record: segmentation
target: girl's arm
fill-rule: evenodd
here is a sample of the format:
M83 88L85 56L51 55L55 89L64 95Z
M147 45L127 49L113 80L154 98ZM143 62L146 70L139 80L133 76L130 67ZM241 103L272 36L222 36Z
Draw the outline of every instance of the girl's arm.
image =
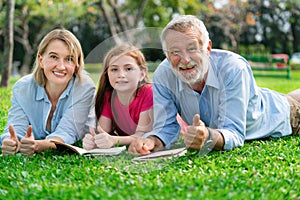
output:
M111 120L109 125L107 122L111 119L101 116L99 122L97 129L100 133L95 136L95 144L96 142L98 148L109 148L114 146L117 144L124 145L128 145L133 141L138 138L142 137L145 133L149 132L152 130L153 120L153 108L150 109L140 113L140 116L138 124L136 130L135 134L134 134L130 136L112 136L107 133L111 131Z
M109 133L112 131L112 120L109 118L102 115L101 115L98 121L97 130L100 133L104 132Z
M135 134L128 136L112 136L116 142L117 145L118 141L120 145L128 145L133 141L138 138L140 138L146 133L151 131L152 130L153 120L153 108L150 109L142 112L141 111L139 121L136 129Z
M149 108L151 109L144 111L140 113L140 117L139 119L138 126L137 126L135 134L131 136L140 137L141 137L146 133L152 131L153 125L153 108Z

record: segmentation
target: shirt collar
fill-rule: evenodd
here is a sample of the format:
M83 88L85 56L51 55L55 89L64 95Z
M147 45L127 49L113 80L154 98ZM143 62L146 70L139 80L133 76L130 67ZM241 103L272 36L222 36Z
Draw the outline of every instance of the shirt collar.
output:
M216 71L216 67L213 61L211 60L213 60L210 56L210 65L207 78L206 81L206 85L209 86L219 89L220 89L220 86Z
M39 86L39 84L37 88L36 99L37 101L40 100L44 99L46 97L47 100L48 98L46 94L45 87ZM62 99L70 95L71 91L75 78L74 76L69 82L67 87L62 94L59 99Z
M210 62L211 64L209 68L207 77L205 87L208 86L213 87L219 89L220 89L220 85L218 79L216 71L216 67L215 66L213 61L212 63L212 59L210 56ZM185 90L186 87L190 88L187 83L184 83L181 79L177 77L179 89L179 91ZM175 73L174 75L176 76Z

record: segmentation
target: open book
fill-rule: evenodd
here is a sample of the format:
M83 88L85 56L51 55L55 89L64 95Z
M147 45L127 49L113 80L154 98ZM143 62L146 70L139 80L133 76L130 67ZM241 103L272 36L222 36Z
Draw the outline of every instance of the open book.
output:
M182 148L178 148L172 149L162 150L145 155L139 156L133 159L133 161L137 161L154 160L160 158L172 158L185 155L187 151L187 148L185 147L180 147Z
M95 148L97 149L88 150L72 145L53 140L50 141L54 143L55 143L57 150L61 151L66 150L66 151L76 153L80 155L89 156L104 156L102 155L113 156L118 155L125 151L126 151L126 146L116 147L105 149Z

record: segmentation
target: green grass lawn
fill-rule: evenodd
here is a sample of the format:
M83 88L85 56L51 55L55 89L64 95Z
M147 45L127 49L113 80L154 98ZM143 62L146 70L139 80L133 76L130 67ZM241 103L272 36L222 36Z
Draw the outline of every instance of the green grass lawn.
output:
M30 157L19 155L6 157L0 156L0 195L1 199L138 199L228 199L232 200L239 199L300 199L300 137L286 137L279 139L272 139L261 141L248 142L242 147L230 151L210 152L207 156L202 156L191 150L186 156L163 161L159 160L136 164L131 161L132 156L125 153L116 157L104 157L100 159L93 159L74 155L64 154L51 150ZM285 93L300 87L300 71L292 71L292 79L256 78L258 85L262 87L267 87ZM11 88L7 89L0 89L0 132L2 132L6 123L7 114L10 104ZM93 68L87 68L96 83L100 74L97 67Z

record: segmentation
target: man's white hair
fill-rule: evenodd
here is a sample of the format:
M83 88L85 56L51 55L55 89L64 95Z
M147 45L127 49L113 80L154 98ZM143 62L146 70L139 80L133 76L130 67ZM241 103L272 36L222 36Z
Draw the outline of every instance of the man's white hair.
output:
M165 39L168 32L169 31L177 31L183 33L186 31L191 28L195 28L199 33L199 38L203 43L203 48L207 48L210 39L209 38L209 34L203 22L195 16L191 15L179 15L170 21L165 27L162 32L161 37L162 48L163 48L165 54L167 55L167 51Z

